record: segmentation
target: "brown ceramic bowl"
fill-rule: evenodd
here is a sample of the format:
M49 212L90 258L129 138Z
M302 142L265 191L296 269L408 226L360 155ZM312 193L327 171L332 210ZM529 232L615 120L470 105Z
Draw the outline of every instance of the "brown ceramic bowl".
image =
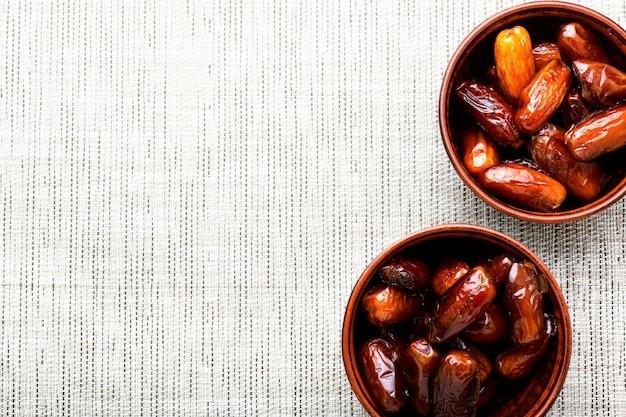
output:
M473 30L461 43L452 56L444 75L440 93L439 108L439 122L444 146L455 169L466 185L481 199L501 212L525 220L544 223L570 221L586 217L605 209L620 199L626 192L626 175L623 162L626 158L626 148L611 153L600 161L612 175L612 181L597 200L585 204L568 197L557 213L536 212L510 203L498 198L482 189L464 167L460 154L460 136L465 127L473 123L454 95L455 88L462 82L469 79L484 80L487 70L493 63L493 47L496 36L501 30L518 25L524 26L528 31L534 44L543 41L555 41L558 28L563 24L572 21L578 22L592 29L599 37L616 67L626 71L626 31L610 19L591 9L578 5L560 1L538 1L518 5L499 12L486 20Z
M516 382L501 393L496 402L478 411L478 417L502 417L506 416L525 417L536 417L545 415L558 396L566 378L572 350L572 331L566 301L554 277L542 261L529 249L509 236L485 227L461 224L451 224L431 227L406 236L383 251L365 270L356 283L348 302L343 324L342 341L343 360L349 381L356 396L367 412L375 417L388 417L379 411L366 386L359 365L358 352L363 343L379 331L367 321L361 307L362 297L377 279L379 270L391 259L399 255L412 255L427 262L431 268L445 255L463 259L476 259L508 252L519 260L527 260L533 263L546 278L548 285L545 309L552 312L556 320L557 331L545 356L529 376ZM409 405L393 416L415 416Z

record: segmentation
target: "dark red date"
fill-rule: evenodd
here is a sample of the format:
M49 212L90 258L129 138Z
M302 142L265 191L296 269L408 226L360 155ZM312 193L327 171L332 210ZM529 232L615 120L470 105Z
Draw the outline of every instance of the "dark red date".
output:
M618 149L626 145L626 104L608 109L595 112L590 115L566 131L565 136L565 142L572 155L577 159L583 161L588 161L599 156Z
M385 340L379 338L369 340L361 347L359 355L361 369L364 381L372 398L383 413L394 413L399 411L404 406L408 399L408 390L404 380L400 366L400 354Z
M533 158L541 168L553 178L562 183L570 194L582 201L589 202L598 198L609 178L600 165L592 161L585 162L576 160L572 155L564 142L564 129L551 124L546 124L538 133L532 136L531 143L531 151Z
M529 262L520 262L512 266L503 296L503 307L508 316L511 339L516 345L526 345L540 340L546 334L546 323L544 317L544 300L539 276L534 265Z
M430 281L430 271L428 265L424 262L420 260L403 257L398 257L393 259L386 265L382 267L379 273L383 282L387 282L413 291L421 289L429 285Z
M470 266L465 262L449 257L441 261L434 270L431 283L431 288L434 293L439 296L443 295L446 291L466 274L470 270Z
M409 320L420 312L423 308L423 302L420 297L397 286L391 285L385 285L383 286L375 286L367 291L362 300L362 306L367 319L373 324L380 327L386 327L401 322Z
M553 318L547 315L546 322L545 331L540 339L532 343L525 345L516 345L509 348L496 356L494 360L494 367L501 376L509 380L516 380L525 377L534 369L549 347L551 337L556 331Z
M607 108L618 104L626 99L626 73L608 64L584 59L580 59L572 62L572 69L582 88L582 97L593 106L599 108Z
M543 42L536 45L532 48L532 53L534 61L536 71L539 71L551 61L555 59L562 59L559 48L557 44L552 42Z
M511 267L515 261L515 258L511 255L507 253L504 253L489 259L480 262L479 264L484 266L485 268L490 274L495 283L498 288L502 286L508 279L508 275Z
M477 343L493 343L505 340L508 336L508 329L507 318L500 304L492 303L483 314L483 315L467 328L463 333L463 337Z
M571 88L564 98L561 107L561 115L565 126L570 126L578 122L591 113L592 110L583 98L581 89L579 86Z
M497 289L488 272L481 265L471 269L462 279L458 281L443 294L435 304L429 330L429 342L434 343L442 343L451 340L472 324L476 320L483 315L496 295Z
M478 362L470 352L461 350L451 350L443 356L435 377L433 389L433 409L435 417L448 417L475 416L480 387L479 374L479 366Z
M558 45L562 55L570 62L579 59L589 59L600 62L610 63L609 58L597 36L593 31L581 24L576 22L571 22L561 26L558 35Z
M512 106L491 86L473 81L467 81L460 84L456 90L456 96L473 119L500 145L506 148L519 149L525 142L525 141L515 122L515 112Z
M405 370L407 375L407 381L410 391L410 399L411 405L414 411L421 416L426 416L431 412L432 390L432 384L441 356L437 350L425 339L419 339L412 342L405 352L404 357Z

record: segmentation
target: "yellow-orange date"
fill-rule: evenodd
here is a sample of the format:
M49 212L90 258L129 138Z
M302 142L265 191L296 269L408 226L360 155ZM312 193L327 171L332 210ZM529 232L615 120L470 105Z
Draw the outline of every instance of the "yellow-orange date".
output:
M522 91L532 78L535 73L535 66L530 35L524 27L520 26L516 26L511 28L500 31L495 39L494 48L494 57L498 80L500 88L507 99L513 106L516 106L520 98Z

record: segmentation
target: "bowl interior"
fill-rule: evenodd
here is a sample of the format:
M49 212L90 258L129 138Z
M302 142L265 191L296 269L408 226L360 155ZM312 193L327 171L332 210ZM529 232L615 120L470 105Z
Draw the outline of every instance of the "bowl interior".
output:
M573 220L590 215L605 208L621 198L626 192L626 170L623 163L626 157L626 147L606 155L598 161L610 172L613 179L599 199L587 205L568 197L558 213L539 213L512 205L493 196L481 189L473 178L464 168L460 154L460 139L463 129L474 122L461 106L454 96L454 90L463 81L470 79L487 82L487 70L493 63L493 44L499 31L517 25L523 25L530 34L534 44L546 41L555 42L558 28L565 23L574 21L582 23L593 30L599 37L616 67L626 71L626 31L606 17L585 7L563 2L538 2L528 3L509 9L488 19L468 35L454 53L444 76L440 99L440 124L443 142L454 167L465 183L483 200L494 207L516 217L531 221L552 222ZM503 160L509 156L504 152Z
M381 416L368 394L360 374L357 357L358 348L376 331L367 321L360 307L361 298L376 276L377 271L393 257L402 254L412 255L427 262L432 268L444 256L450 256L469 261L501 253L505 251L510 253L520 260L530 260L546 276L549 286L549 293L546 301L546 310L554 313L558 329L545 356L532 374L524 379L517 382L491 405L479 412L478 416L504 417L509 415L522 416L542 416L554 402L563 385L567 371L571 354L571 325L565 300L555 279L543 263L528 249L511 238L493 230L477 226L453 225L427 229L412 235L388 248L368 266L357 283L350 298L344 322L342 342L345 367L352 387L365 409L373 416ZM403 416L412 413L401 413L394 415Z

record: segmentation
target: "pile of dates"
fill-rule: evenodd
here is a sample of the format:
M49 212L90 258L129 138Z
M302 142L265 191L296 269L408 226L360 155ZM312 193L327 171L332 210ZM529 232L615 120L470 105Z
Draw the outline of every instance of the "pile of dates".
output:
M456 86L455 95L473 122L461 132L460 149L464 167L484 190L512 204L540 212L555 212L563 209L563 204L567 197L575 205L582 205L598 199L615 179L605 168L602 157L626 145L626 74L612 63L597 34L580 23L572 22L560 26L553 42L545 41L534 43L528 31L521 25L499 31L495 40L493 64L480 79L468 79Z
M507 253L469 263L456 258L446 257L429 265L413 256L399 256L392 259L379 270L375 279L362 298L361 307L366 320L372 325L358 351L361 374L371 396L380 411L386 414L394 414L442 417L472 416L505 397L499 389L511 390L510 384L516 384L530 376L546 352L557 330L555 319L546 296L548 286L545 278L531 262L516 259Z

